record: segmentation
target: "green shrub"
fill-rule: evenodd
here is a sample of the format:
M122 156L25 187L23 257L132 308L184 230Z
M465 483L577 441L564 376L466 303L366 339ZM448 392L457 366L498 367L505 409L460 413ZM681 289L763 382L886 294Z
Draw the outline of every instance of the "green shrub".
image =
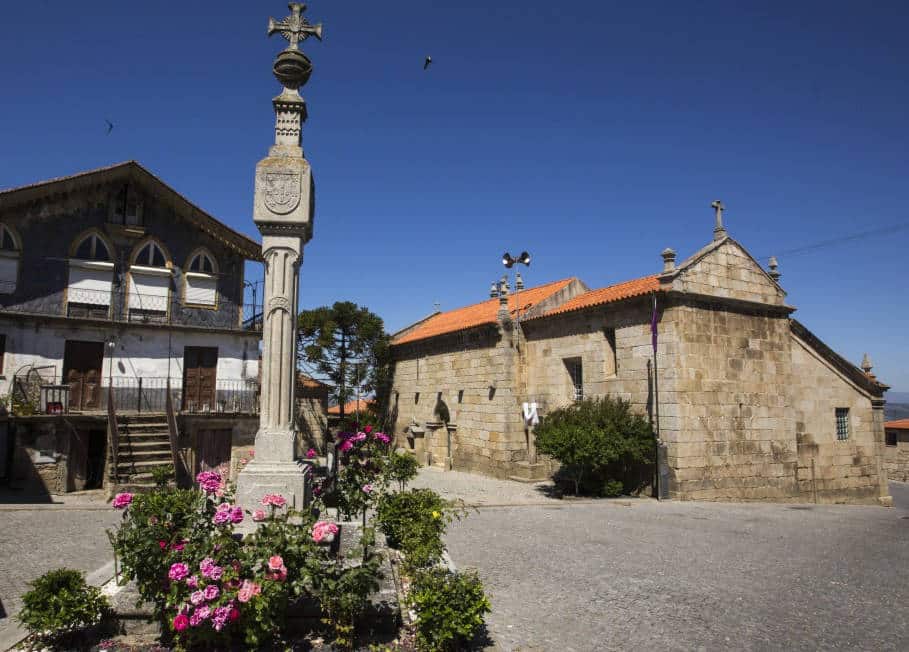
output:
M386 494L378 501L376 518L382 530L386 535L391 546L399 548L405 553L407 565L412 568L420 568L436 563L444 550L442 536L452 516L451 510L446 511L446 503L438 494L429 489L413 489L405 492Z
M619 481L624 491L630 493L640 489L648 481L654 458L654 437L649 423L644 417L633 413L628 402L607 396L601 399L588 399L554 411L545 417L536 429L536 445L539 452L550 455L562 464L562 472L573 482L576 495L582 488L599 493L614 493Z
M410 600L417 615L416 622L418 644L423 649L435 651L457 650L466 649L484 626L484 616L492 609L483 589L482 583L475 573L454 573L439 568L420 572L415 576L410 595Z
M163 466L152 467L151 472L156 487L161 488L166 487L168 483L174 476L174 469L169 466L161 465Z
M407 483L417 477L420 465L415 456L405 452L401 452L393 451L385 462L384 477L386 484L393 482L397 482L399 486L399 491L404 492Z
M48 572L29 584L32 588L23 597L23 607L18 615L18 619L31 635L42 641L48 642L61 639L80 630L99 624L111 613L111 607L106 597L102 595L99 588L87 585L83 572L62 568Z

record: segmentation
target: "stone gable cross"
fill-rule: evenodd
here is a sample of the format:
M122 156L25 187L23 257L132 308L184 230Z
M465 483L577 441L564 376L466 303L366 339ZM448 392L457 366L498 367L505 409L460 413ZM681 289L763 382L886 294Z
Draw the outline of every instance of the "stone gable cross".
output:
M711 203L711 207L715 210L715 219L716 219L714 231L714 235L715 239L719 239L725 236L726 233L723 222L723 212L725 207L721 200L716 200Z
M283 37L290 42L289 50L298 50L298 44L313 36L322 41L322 24L312 25L301 15L307 8L305 3L292 2L288 5L292 14L279 22L270 17L268 27L268 37L279 31Z

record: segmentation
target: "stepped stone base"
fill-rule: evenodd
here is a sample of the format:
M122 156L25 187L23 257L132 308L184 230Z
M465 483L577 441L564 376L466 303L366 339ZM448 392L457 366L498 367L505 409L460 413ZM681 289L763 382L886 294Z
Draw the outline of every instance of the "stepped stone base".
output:
M532 463L524 461L516 462L513 469L513 474L509 476L510 480L528 483L533 483L545 481L549 479L551 475L550 465L543 462Z
M311 503L312 465L293 462L265 462L254 460L245 467L238 477L236 503L248 510L257 509L264 495L273 493L283 495L287 500L289 505L300 510Z

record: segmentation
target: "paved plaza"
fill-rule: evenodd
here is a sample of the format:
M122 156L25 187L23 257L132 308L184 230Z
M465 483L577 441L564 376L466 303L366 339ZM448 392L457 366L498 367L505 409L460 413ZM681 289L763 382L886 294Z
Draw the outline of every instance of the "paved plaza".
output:
M112 576L112 550L104 530L113 527L120 521L121 513L111 508L100 492L88 492L81 495L53 496L53 503L38 503L18 502L15 495L3 494L0 499L0 598L3 608L0 624L0 650L4 650L22 638L13 618L21 607L21 597L28 589L27 583L49 570L65 567L81 570L89 574L89 580L103 581Z
M909 484L891 484L896 507L657 502L652 500L530 502L534 487L501 483L501 498L516 490L526 503L512 506L483 506L450 527L447 543L456 565L477 568L491 596L493 611L488 618L489 632L498 649L511 651L647 649L676 650L747 650L818 649L909 650L909 622L902 613L909 599ZM423 471L420 482L477 504L495 494L495 480L481 478L472 490L469 476Z

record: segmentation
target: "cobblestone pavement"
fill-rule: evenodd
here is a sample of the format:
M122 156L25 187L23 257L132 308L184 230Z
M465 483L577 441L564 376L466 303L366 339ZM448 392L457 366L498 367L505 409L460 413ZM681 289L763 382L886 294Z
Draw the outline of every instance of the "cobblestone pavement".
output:
M897 507L690 503L645 500L576 502L482 508L450 526L447 543L457 566L477 568L491 596L493 611L488 618L490 634L498 649L514 651L654 649L669 650L846 650L909 650L909 622L904 613L909 600L909 484L893 483L891 489Z
M0 618L0 650L4 650L18 639L16 626L13 617L21 608L21 595L28 590L27 583L49 570L63 566L92 573L112 561L112 551L104 529L112 527L120 520L121 514L110 507L100 493L56 497L53 504L31 504L4 502L0 505L0 597L4 612Z

